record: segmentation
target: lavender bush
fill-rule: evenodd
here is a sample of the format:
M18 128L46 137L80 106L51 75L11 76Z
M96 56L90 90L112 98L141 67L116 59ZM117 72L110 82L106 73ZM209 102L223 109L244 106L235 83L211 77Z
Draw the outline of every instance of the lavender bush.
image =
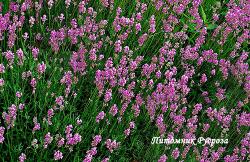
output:
M249 58L250 0L244 0L141 0L25 0L11 1L5 0L0 3L0 120L0 161L81 161L85 162L96 161L106 162L111 161L156 161L160 162L173 161L190 161L211 162L220 161L233 162L250 160L250 77ZM176 141L173 143L166 143L165 139ZM195 140L190 143L183 143L184 140Z

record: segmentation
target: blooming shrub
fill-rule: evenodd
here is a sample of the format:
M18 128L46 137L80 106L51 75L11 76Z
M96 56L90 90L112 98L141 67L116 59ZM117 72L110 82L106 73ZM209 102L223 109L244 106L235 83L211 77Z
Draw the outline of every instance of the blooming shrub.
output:
M96 161L156 161L160 162L171 161L220 161L233 162L250 160L250 85L249 56L250 1L246 0L213 1L207 0L132 0L128 1L108 0L21 0L0 2L0 130L0 157L1 161ZM172 140L177 139L196 140L192 143L165 143L164 139ZM197 139L216 139L200 143ZM157 144L152 144L152 138L154 139Z

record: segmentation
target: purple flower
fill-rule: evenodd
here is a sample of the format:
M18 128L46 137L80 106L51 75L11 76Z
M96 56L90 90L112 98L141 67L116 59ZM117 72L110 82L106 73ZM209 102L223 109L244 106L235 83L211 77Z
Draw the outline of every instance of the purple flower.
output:
M119 147L120 143L118 142L115 141L117 140L112 141L111 139L107 139L105 143L107 148L108 148L111 153L116 149Z
M109 158L105 158L100 162L108 162L109 160Z
M46 68L46 63L45 65L43 61L41 64L38 64L37 69L37 70L39 74L43 74L45 72Z
M97 136L93 137L93 140L91 144L93 148L94 147L96 146L101 142L102 138L101 135L95 135Z
M35 60L37 60L38 55L39 53L39 49L35 47L35 48L32 49L32 54Z
M57 143L58 148L59 147L62 147L64 145L65 141L65 139L64 138L60 138Z
M101 111L96 117L96 122L99 123L101 119L102 120L103 120L105 116L105 115L104 111Z
M54 160L61 160L63 157L63 153L58 150L54 152Z
M167 157L165 154L163 155L159 158L158 162L166 162L168 158Z
M19 162L24 162L26 159L26 155L24 153L20 153L22 154L19 156Z
M5 66L2 64L0 64L0 74L5 73Z
M109 113L113 116L115 116L117 114L118 110L118 109L116 104L114 104L110 109Z
M5 138L4 137L5 128L1 126L0 129L0 143L2 144Z
M57 105L62 106L63 106L64 102L64 100L63 96L58 96L60 97L57 97L55 101Z
M5 82L3 78L0 78L0 87L4 86L4 84Z
M45 136L44 138L44 142L43 147L46 149L47 148L50 143L51 145L52 140L53 142L53 138L50 133L49 131Z
M107 90L104 97L104 101L107 102L111 100L112 98L112 90L110 89L108 90Z
M172 157L176 160L179 156L180 152L178 148L175 148L172 152Z

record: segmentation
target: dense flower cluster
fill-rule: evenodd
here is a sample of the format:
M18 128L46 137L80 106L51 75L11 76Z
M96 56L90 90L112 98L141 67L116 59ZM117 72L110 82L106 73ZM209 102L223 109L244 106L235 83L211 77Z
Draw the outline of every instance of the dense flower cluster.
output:
M250 92L249 44L250 32L250 1L246 0L235 1L179 0L122 1L108 0L24 0L0 2L0 129L0 161L48 161L55 160L91 162L89 161L156 161L160 162L197 160L203 162L223 160L227 162L246 161L250 160L250 108L249 104ZM197 139L201 137L228 139L229 144L179 145L154 146L149 143L154 136L171 139Z

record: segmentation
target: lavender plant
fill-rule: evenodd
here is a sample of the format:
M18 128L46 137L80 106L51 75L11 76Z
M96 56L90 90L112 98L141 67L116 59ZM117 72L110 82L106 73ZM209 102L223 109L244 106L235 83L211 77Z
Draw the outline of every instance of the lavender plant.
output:
M0 2L0 138L0 161L81 161L85 162L96 161L156 161L160 162L173 161L190 161L211 162L220 161L233 162L250 160L250 83L249 54L250 0L226 0L222 1L204 0L59 0L27 0L9 1L4 0ZM182 142L191 140L190 144ZM175 143L166 143L170 140Z

